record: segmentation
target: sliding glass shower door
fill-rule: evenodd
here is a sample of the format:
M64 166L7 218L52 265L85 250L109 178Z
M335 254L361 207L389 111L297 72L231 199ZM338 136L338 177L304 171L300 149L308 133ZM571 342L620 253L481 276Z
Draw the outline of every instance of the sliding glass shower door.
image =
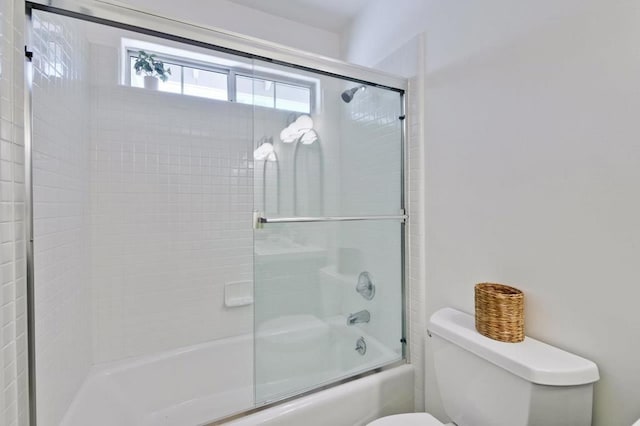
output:
M35 369L38 426L131 425L198 425L253 408L253 308L241 292L252 286L253 264L252 198L253 106L238 102L231 81L233 74L252 73L252 60L190 44L38 10L31 13L32 86L34 253ZM135 65L146 52L172 72L166 82L137 72Z
M33 339L29 369L37 402L33 414L39 426L134 425L182 426L220 422L263 405L399 361L403 356L403 205L402 92L355 81L303 67L286 66L254 59L256 55L218 46L218 33L104 4L122 24L80 11L69 14L31 4L27 17L28 49L33 52L27 71L30 102L27 126L31 131L25 154L33 226L30 280ZM150 56L169 73L150 73L137 66Z
M270 80L260 81L253 88L253 94L267 99L266 91L273 94L273 103L287 104L287 110L254 107L254 134L257 140L254 155L254 197L256 216L254 239L255 394L257 404L267 403L400 360L403 356L402 297L403 258L402 161L402 100L399 92L332 77L254 61L254 70L269 69L276 74ZM295 76L298 86L291 88L278 83L278 75Z

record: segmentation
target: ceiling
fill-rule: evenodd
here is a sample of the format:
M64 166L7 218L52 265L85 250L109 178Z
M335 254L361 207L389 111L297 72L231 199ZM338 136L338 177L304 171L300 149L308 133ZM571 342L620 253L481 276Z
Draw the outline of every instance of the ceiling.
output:
M340 32L348 25L351 20L366 4L368 0L228 0L234 3L245 6L307 25L333 32Z

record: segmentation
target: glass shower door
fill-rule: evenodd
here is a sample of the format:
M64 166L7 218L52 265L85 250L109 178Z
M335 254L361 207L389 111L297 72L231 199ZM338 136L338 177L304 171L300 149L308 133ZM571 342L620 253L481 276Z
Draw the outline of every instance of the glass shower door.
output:
M254 106L254 180L256 220L254 244L255 391L257 404L268 403L358 374L403 359L402 299L403 253L402 166L402 100L399 92L299 70L256 61L253 86ZM277 81L285 78L298 84L296 93ZM267 88L273 88L273 103L265 102ZM258 74L268 68L271 81Z

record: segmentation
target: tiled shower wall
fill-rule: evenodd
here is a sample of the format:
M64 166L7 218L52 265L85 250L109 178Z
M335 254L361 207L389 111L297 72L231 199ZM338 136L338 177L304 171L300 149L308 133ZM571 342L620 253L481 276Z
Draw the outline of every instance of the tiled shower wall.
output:
M93 294L93 356L96 363L143 355L250 332L254 323L251 306L230 308L224 306L225 283L253 280L253 231L251 226L254 194L252 154L256 140L272 137L277 149L283 148L278 135L292 117L288 112L137 89L119 85L116 77L118 48L92 43L91 142L91 274ZM290 208L291 171L285 166L293 160L282 154L281 201L284 210ZM255 191L263 189L258 181Z
M24 206L24 155L23 120L23 70L24 54L22 50L24 11L24 2L16 0L0 1L0 424L4 426L24 426L28 425L27 373L26 308Z
M341 167L341 208L344 214L399 214L401 195L401 137L402 121L399 117L401 113L401 97L399 92L372 87L358 91L350 103L339 101L342 107L342 139L340 155Z
M224 306L224 283L253 280L253 231L252 227L253 193L253 114L250 106L150 91L122 86L98 85L93 88L92 111L91 186L92 200L92 270L94 294L94 358L96 363L151 353L245 333L252 332L252 307L228 308Z
M89 269L89 154L88 125L88 46L79 22L68 18L41 12L33 12L33 141L34 253L36 328L36 342L38 425L58 425L85 378L92 363L91 332L91 293Z

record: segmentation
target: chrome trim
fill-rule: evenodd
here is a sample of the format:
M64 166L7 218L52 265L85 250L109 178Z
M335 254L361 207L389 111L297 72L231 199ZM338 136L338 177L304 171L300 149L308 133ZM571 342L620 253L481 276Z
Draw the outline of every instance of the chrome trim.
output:
M367 216L337 216L315 217L291 217L275 218L259 217L257 221L261 224L292 223L326 222L364 221L394 220L398 220L404 222L408 219L407 215L401 214L403 215L389 215Z
M401 260L402 264L401 269L401 332L402 354L403 358L410 360L410 354L407 335L409 307L407 284L407 280L409 276L408 269L409 266L407 256L409 252L407 233L407 229L409 225L408 220L404 220L401 225ZM406 195L408 192L408 183L406 179L406 165L408 161L407 136L407 119L406 115L407 105L407 93L406 91L401 94L400 104L401 114L399 118L401 121L401 168L400 172L401 182L401 204L402 212L408 219L406 200Z
M27 327L27 351L28 363L27 367L28 385L28 402L29 424L33 426L37 425L36 378L35 306L34 250L34 222L33 199L33 104L32 100L33 86L33 67L32 58L27 58L26 53L32 43L32 16L30 10L27 6L25 17L24 40L25 44L24 73L24 132L25 166L25 195L26 279Z
M395 368L407 364L405 359L393 361L352 376L329 383L304 392L294 394L277 400L266 402L262 405L253 409L247 410L221 418L210 423L206 423L202 426L216 426L225 424L229 422L243 418L277 406L286 404L297 399L318 393L365 377Z
M115 1L93 0L33 0L27 2L27 7L55 13L172 40L235 54L240 56L263 60L269 62L345 79L360 83L403 92L407 89L407 79L357 65L295 49L274 43L216 28L175 19L132 7ZM161 32L150 28L162 28Z

